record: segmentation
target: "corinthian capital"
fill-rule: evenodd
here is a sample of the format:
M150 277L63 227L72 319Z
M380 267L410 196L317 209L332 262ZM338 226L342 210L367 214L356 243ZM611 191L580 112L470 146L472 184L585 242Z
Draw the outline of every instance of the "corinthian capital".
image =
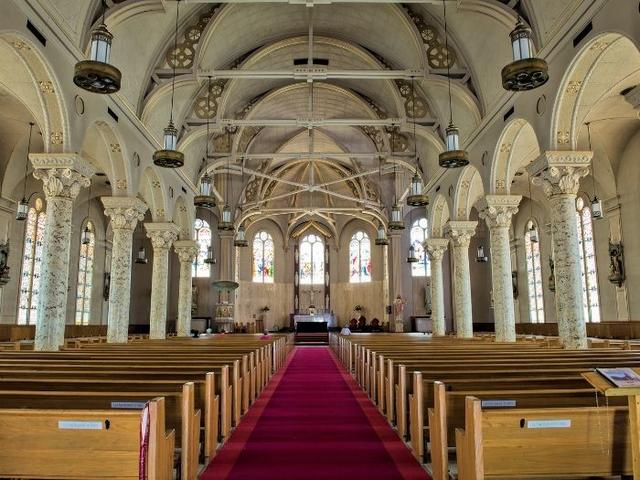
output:
M143 221L145 213L147 209L147 205L141 200L135 197L100 197L105 209L105 215L111 219L111 225L114 230L127 230L134 231L138 221Z
M173 223L167 222L157 222L155 223L146 223L145 226L147 236L151 241L154 251L161 250L166 250L170 249L174 241L176 241L180 230L178 226Z
M543 188L545 194L549 199L553 196L565 194L576 195L579 189L580 179L588 174L593 152L587 151L546 151L535 161L526 168L531 176L532 174L532 183Z
M81 188L90 186L90 177L95 173L94 167L77 154L71 153L35 153L28 156L34 168L33 176L37 179L42 180L43 184L43 189L47 198L58 197L74 200L79 193Z
M510 227L512 218L518 211L518 206L522 198L520 195L486 195L483 201L483 205L480 211L480 217L486 221L489 228L506 228Z
M198 245L196 241L192 240L179 240L174 242L174 249L176 252L181 263L187 263L191 264L195 259L198 253Z
M431 261L441 261L448 247L449 240L445 238L428 238L424 243L424 247Z
M464 247L468 248L471 237L475 234L475 230L477 225L477 221L449 221L445 227L445 236L450 239L454 246Z

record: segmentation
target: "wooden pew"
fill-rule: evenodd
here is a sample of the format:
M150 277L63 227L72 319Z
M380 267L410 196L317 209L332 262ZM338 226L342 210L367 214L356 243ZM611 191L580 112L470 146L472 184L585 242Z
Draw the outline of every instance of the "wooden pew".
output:
M63 409L0 409L0 476L7 478L28 478L81 480L89 479L125 479L138 480L141 449L141 424L143 417L139 410L82 410L70 411ZM165 428L165 400L157 397L149 402L147 427L149 432L146 462L149 480L171 480L173 476L174 431L167 432Z
M564 476L592 478L632 474L632 466L628 411L627 407L595 408L597 407L483 410L479 398L467 397L465 404L465 429L456 429L456 445L458 461L458 479L463 480L479 480L495 478L515 479L535 476L557 478Z

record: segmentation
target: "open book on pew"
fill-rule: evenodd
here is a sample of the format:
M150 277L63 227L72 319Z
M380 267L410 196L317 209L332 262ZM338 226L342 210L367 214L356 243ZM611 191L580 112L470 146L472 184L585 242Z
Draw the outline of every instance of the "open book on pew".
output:
M627 388L640 387L640 375L631 368L623 367L625 368L597 368L596 371L608 380L614 385L619 388Z

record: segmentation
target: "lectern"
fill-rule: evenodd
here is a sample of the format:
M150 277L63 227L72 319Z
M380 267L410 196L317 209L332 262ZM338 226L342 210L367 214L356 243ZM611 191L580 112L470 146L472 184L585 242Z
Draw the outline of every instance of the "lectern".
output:
M608 379L597 371L581 373L582 375L598 392L606 397L614 397L626 396L628 400L632 453L633 476L634 480L640 480L640 387L619 387L615 385ZM640 369L632 368L636 373L640 374Z

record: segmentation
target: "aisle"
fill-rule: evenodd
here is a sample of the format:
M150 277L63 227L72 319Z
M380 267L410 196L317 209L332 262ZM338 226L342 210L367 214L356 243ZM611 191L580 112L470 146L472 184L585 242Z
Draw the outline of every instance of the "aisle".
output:
M429 478L373 405L351 379L344 369L338 365L327 347L297 347L285 371L274 378L261 397L243 419L231 438L200 478L204 480L372 480L425 480Z

